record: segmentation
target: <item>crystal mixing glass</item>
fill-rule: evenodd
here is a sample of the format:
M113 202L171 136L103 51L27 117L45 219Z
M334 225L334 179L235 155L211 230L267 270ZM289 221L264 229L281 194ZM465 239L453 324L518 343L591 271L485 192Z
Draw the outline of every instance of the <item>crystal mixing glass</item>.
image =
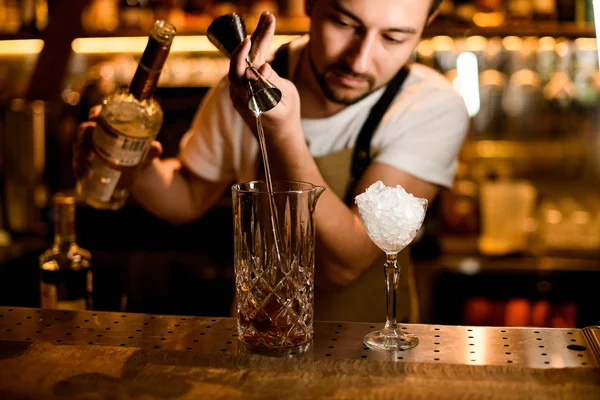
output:
M295 181L273 181L273 192L268 191L265 180L233 185L232 189L234 220L234 265L235 269L238 339L247 346L260 349L283 349L305 344L311 341L313 336L315 227L314 212L317 200L325 188L308 183ZM272 225L270 203L271 198L277 210L277 231L281 233L282 258L278 257Z

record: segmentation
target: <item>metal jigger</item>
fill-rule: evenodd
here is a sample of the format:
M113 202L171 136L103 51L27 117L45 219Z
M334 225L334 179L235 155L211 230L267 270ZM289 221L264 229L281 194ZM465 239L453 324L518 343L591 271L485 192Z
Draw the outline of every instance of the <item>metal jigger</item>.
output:
M214 20L207 29L207 36L211 42L223 53L230 58L232 53L243 41L247 34L244 22L239 14L234 13L221 16ZM260 74L248 57L245 60L248 66L246 72L246 79L248 84L249 108L256 116L268 111L276 106L281 99L282 95L280 90Z

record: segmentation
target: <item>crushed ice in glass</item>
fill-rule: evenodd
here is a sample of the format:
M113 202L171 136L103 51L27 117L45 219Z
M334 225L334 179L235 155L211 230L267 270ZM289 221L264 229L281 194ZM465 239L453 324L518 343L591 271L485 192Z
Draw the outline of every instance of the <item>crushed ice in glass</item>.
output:
M402 186L390 187L385 186L382 182L378 181L370 186L366 191L355 198L361 219L369 236L374 243L385 252L396 252L402 250L413 240L421 226L425 215L427 200L416 197L406 191Z

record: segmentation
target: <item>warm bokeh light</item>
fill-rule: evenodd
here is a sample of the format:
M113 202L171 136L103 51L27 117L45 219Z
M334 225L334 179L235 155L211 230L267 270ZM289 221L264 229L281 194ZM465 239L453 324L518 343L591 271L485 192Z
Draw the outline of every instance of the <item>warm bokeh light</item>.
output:
M479 12L474 14L473 19L472 18L474 24L480 27L497 27L502 25L505 21L505 14L501 12Z
M566 40L562 40L562 39L557 42L555 49L559 57L564 57L568 54L570 45L568 41Z
M431 40L427 39L422 39L417 48L417 53L418 51L419 56L426 58L434 56L433 55L435 50L431 42Z
M19 55L36 54L40 53L44 46L44 41L39 39L26 39L22 40L4 40L0 41L0 55Z
M454 40L449 36L435 36L435 37L431 39L431 43L435 50L438 51L450 51L454 50Z
M462 96L468 111L469 116L473 117L479 112L480 108L479 76L478 67L478 63L476 55L470 52L464 52L459 55L457 59L457 76L458 80L454 82L456 88Z
M471 36L466 39L465 46L467 50L473 52L483 51L487 48L488 41L485 37L481 36Z
M553 37L548 36L544 36L539 39L538 44L538 51L554 51L556 44L556 39Z
M596 51L597 47L596 42L596 38L585 38L581 37L583 38L577 38L575 41L575 45L578 50L591 51Z
M148 41L148 37L107 37L105 38L81 38L75 39L72 43L72 48L75 53L82 54L135 53L142 53ZM175 38L170 51L171 53L184 52L198 52L209 53L218 51L212 43L208 40L207 36L201 35L193 36L180 36ZM275 49L299 36L297 35L275 35L270 48Z
M504 46L507 51L516 51L520 50L523 44L523 39L519 37L515 36L506 36L502 41Z

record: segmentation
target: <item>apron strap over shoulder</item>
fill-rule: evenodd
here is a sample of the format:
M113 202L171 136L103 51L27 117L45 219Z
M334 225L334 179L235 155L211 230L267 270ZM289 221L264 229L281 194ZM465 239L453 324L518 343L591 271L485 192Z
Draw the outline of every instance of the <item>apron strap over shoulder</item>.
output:
M404 83L410 71L410 67L405 64L389 83L381 97L372 108L360 131L356 141L353 154L351 171L353 180L350 185L346 194L346 201L347 205L351 206L356 185L359 180L371 161L371 150L370 152L372 138L374 133L388 109Z
M373 135L385 113L386 113L405 81L410 71L409 65L405 65L399 71L390 81L381 97L372 108L359 133L354 148L351 167L352 180L346 193L346 204L350 206L352 202L356 184L370 163L371 159L370 147ZM289 44L284 44L277 50L273 59L270 64L271 66L279 76L287 79L289 62Z
M270 64L273 69L279 76L283 78L288 79L287 74L288 76L289 54L289 44L284 44L277 50L273 59Z

